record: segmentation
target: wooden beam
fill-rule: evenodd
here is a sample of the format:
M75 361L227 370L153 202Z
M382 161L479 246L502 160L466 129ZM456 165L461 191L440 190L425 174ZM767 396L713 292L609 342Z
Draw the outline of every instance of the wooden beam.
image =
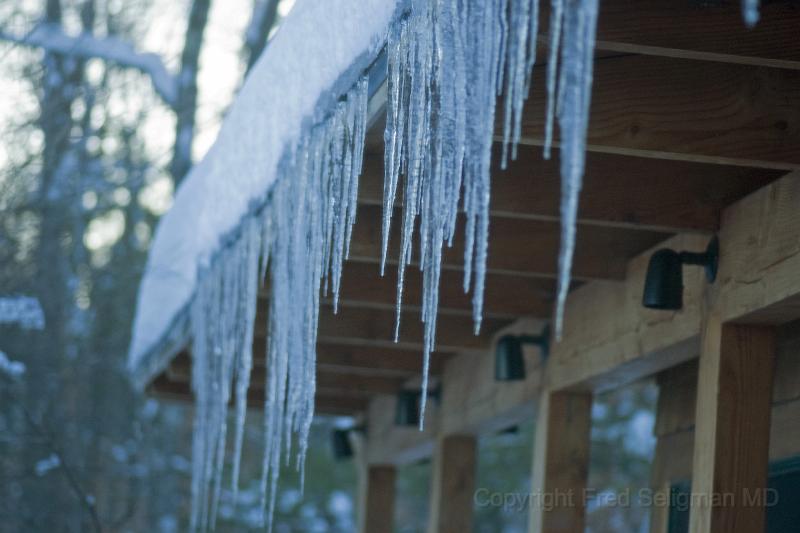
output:
M474 435L446 435L438 441L436 451L434 455L430 497L430 513L428 525L428 533L459 533L472 531L473 505L477 464L477 441Z
M789 170L800 168L800 86L797 82L798 73L793 71L733 64L630 55L606 58L596 61L588 134L588 150L593 151L666 159ZM545 69L535 69L533 88L523 116L523 144L542 145L544 131L545 89Z
M560 224L554 222L496 217L490 224L490 251L487 266L489 273L511 274L519 276L556 278L558 251L560 247ZM667 238L668 234L660 232L628 230L618 228L587 226L578 233L573 272L575 280L608 279L620 280L624 278L626 260L654 244ZM350 261L379 263L381 255L381 208L377 206L360 206L358 212L358 220L354 227L352 236ZM443 256L443 269L462 271L463 259L463 219L458 226L452 249L445 246ZM391 231L388 256L394 265L399 252L400 235L396 219Z
M797 237L800 233L800 174L793 173L759 190L723 211L723 223L719 234L721 255L717 281L709 286L700 267L684 268L684 308L677 313L644 309L641 304L643 284L652 249L631 260L625 283L591 282L573 291L567 300L563 340L553 344L543 375L529 375L524 386L514 392L504 392L506 385L491 385L491 356L455 357L446 363L443 378L443 410L448 410L450 394L454 400L476 398L475 404L464 402L461 411L468 414L442 416L442 434L490 430L496 420L511 420L533 406L541 384L546 382L550 390L590 391L597 392L624 385L697 357L700 351L700 335L706 309L712 304L721 321L784 324L800 318L800 241ZM679 250L699 251L705 248L709 239L696 235L678 235L659 245ZM415 441L412 448L419 450L432 443ZM529 332L539 332L534 326Z
M417 349L406 350L393 347L389 348L368 346L363 344L350 345L342 342L330 344L319 342L317 346L317 366L318 372L332 373L344 373L371 376L369 375L406 378L418 375L422 372L422 352ZM254 367L265 367L265 357L266 349L264 337L259 337L254 340ZM432 352L431 357L429 371L431 375L436 376L442 372L443 364L449 355L444 352Z
M492 318L512 319L521 315L547 317L551 316L555 289L555 280L505 274L488 273L485 279L484 306L483 317ZM382 278L377 262L347 261L342 271L339 305L343 307L391 310L396 309L397 291L397 266L389 266ZM463 272L452 270L443 270L439 282L439 315L472 316L472 294L463 292ZM416 268L409 268L405 275L403 295L403 308L407 311L420 312L423 300L422 273ZM268 305L268 289L261 290L259 305L266 317ZM332 307L332 297L328 295L321 299L321 303ZM513 292L519 296L513 299L506 296Z
M392 533L394 529L394 507L396 484L396 468L391 465L372 465L367 467L362 478L362 492L363 511L358 530L362 533Z
M656 162L647 158L588 152L586 156L586 170L579 209L578 225L599 225L675 233L688 231L713 232L718 229L721 209L780 176L781 172L754 168L668 160ZM544 160L540 147L520 146L517 160L509 162L507 170L501 169L501 146L496 143L492 160L492 184L490 212L493 217L518 218L553 222L560 219L561 179L557 152L550 160ZM363 174L359 183L359 202L365 205L382 205L383 191L383 153L367 153L365 157Z
M549 317L552 311L555 280L515 276L504 274L489 273L486 277L484 308L484 316L490 318L515 318L521 315ZM397 271L395 266L387 268L384 276L380 277L378 264L348 261L343 268L340 294L344 305L395 309L397 296ZM439 289L439 313L472 316L472 295L463 290L463 273L452 270L446 270L441 273ZM417 312L421 308L423 300L422 273L416 268L408 268L404 281L403 308ZM509 298L508 294L515 294L515 298Z
M410 464L430 456L433 452L435 436L438 432L439 423L442 418L439 415L441 410L437 402L428 402L426 413L424 430L420 431L417 427L405 426L396 426L395 419L396 396L378 395L371 399L366 417L368 429L368 433L364 450L364 459L367 464L388 464L401 465Z
M341 308L335 316L329 308L321 309L319 322L318 337L319 342L327 344L342 344L378 347L387 349L422 350L424 325L420 321L418 313L411 311L403 312L403 320L400 327L400 342L394 343L394 334L395 312L381 309L347 308ZM491 334L510 322L509 320L486 318L482 323L481 333L474 336L474 325L471 316L438 316L437 327L436 351L445 352L467 351L484 349L489 345Z
M365 375L354 373L328 372L323 368L317 368L316 385L318 391L326 391L330 394L340 394L346 396L366 397L376 394L394 394L402 388L407 378L400 376ZM190 368L179 366L172 364L166 373L170 381L187 383L191 382ZM254 366L251 372L250 385L254 390L264 389L267 382L266 377L266 370L264 366Z
M722 324L717 317L711 316L706 324L699 367L692 486L693 497L690 518L690 532L695 533L746 533L765 530L765 498L758 498L759 492L767 489L771 402L775 352L775 333L772 327Z
M540 371L542 357L538 348L526 345L523 349L527 378L521 381L498 383L494 377L494 353L468 353L456 355L445 362L442 383L441 401L429 403L433 408L431 413L426 416L425 432L414 431L393 425L394 398L379 396L371 401L367 420L371 429L366 444L367 460L378 464L388 462L404 464L428 457L433 453L435 435L476 434L496 432L530 419L539 393L542 375ZM523 320L503 330L497 334L539 334L544 325L541 321Z
M368 400L362 396L344 395L337 391L333 393L325 390L318 390L315 396L315 413L322 414L350 416L367 411ZM148 388L148 393L156 397L171 401L186 402L193 402L193 396L190 383L186 381L173 381L163 374L152 381ZM264 388L258 385L253 385L248 392L248 408L263 409L264 403Z
M532 500L530 508L530 533L583 533L585 523L585 503L589 466L592 395L584 393L556 392L544 391L539 405L533 457L532 494L540 496L539 500Z
M546 370L546 378L554 390L577 387L599 392L617 387L663 370L697 356L699 352L699 336L703 305L703 295L708 285L701 268L684 268L683 309L679 312L668 312L646 309L641 302L647 266L653 250L649 250L630 262L626 283L592 283L575 290L567 300L563 339L553 346ZM697 251L705 249L709 238L696 235L679 235L657 246L680 250Z
M795 37L800 20L800 11L792 1L764 2L760 7L760 21L752 28L747 28L743 22L740 3L736 2L701 2L694 0L606 0L600 4L597 33L597 48L602 50L754 65L800 70L800 45ZM545 28L548 20L542 17L541 23Z
M717 282L709 289L717 302L715 306L724 322L742 322L778 325L797 320L800 315L800 276L800 239L800 212L796 207L800 201L800 173L793 173L739 202L723 213L723 225L720 232L720 271Z
M420 375L422 371L422 353L416 350L382 349L360 346L317 344L317 363L318 371L329 373L342 373L366 375L381 375L408 378ZM447 355L435 352L431 356L429 371L432 376L440 375Z
M441 434L456 434L460 433L483 434L501 431L529 419L535 407L542 381L542 354L538 347L526 345L523 349L526 373L525 379L511 382L496 382L494 373L495 357L492 348L486 353L458 354L444 364L440 423ZM498 333L498 337L502 334L539 334L545 326L544 322L527 319L519 321Z

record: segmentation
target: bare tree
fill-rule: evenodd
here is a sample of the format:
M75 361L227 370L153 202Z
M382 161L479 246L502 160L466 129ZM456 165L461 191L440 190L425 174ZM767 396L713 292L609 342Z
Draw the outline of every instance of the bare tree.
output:
M190 12L184 47L181 59L181 69L177 79L177 96L175 104L177 122L174 152L170 170L177 183L186 175L192 164L192 142L194 138L195 124L195 115L197 104L197 75L199 67L199 60L204 31L207 23L211 0L193 0Z
M277 18L277 11L279 0L254 0L253 10L251 20L245 34L244 53L247 58L247 71L248 73L261 55L267 44L270 32L275 25Z

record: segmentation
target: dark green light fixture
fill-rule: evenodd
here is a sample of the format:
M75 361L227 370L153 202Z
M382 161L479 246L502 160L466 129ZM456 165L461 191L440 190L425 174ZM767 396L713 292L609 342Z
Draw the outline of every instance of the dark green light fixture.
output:
M333 456L335 460L340 461L352 458L354 454L351 443L350 436L351 432L356 432L364 434L366 433L366 425L362 423L362 425L345 428L338 428L333 430L331 434L331 441Z
M414 390L410 389L402 389L397 395L395 413L395 424L399 426L418 426L420 421L420 403L422 391L418 389ZM434 389L429 389L428 398L432 399L438 402L441 396L441 385Z
M646 276L643 295L643 307L661 310L680 310L683 305L683 279L682 268L683 264L704 266L707 279L711 284L715 281L717 273L719 253L719 244L716 236L710 242L705 251L699 253L683 251L679 252L669 249L661 249L653 253L650 259Z
M401 390L397 396L395 414L395 424L399 426L415 426L419 424L420 392L409 390Z
M539 346L543 361L549 356L550 336L550 328L546 326L540 335L536 336L528 335L505 335L497 341L495 352L495 380L500 381L512 381L525 379L526 374L523 350L523 345L528 344Z
M350 441L350 430L346 429L334 429L331 436L332 438L331 444L332 442L333 457L338 461L345 460L353 457L353 450Z

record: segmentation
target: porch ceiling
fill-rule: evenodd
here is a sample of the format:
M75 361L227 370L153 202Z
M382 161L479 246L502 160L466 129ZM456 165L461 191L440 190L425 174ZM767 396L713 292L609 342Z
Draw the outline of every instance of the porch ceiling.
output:
M712 234L719 227L721 209L800 166L800 44L795 37L800 23L800 11L780 2L763 5L760 25L750 32L743 27L738 3L715 7L687 7L695 2L648 0L631 5L623 0L606 0L601 10L585 179L579 214L578 239L573 270L575 285L623 281L629 260L678 233ZM523 316L546 320L552 315L559 241L560 182L557 150L550 162L541 157L544 101L544 68L538 68L523 120L523 139L518 158L504 170L499 168L499 145L494 157L489 250L484 319L480 335L472 335L471 298L462 292L461 236L445 254L440 293L437 351L432 356L431 374L440 376L445 362L455 354L475 350L490 358L493 335ZM317 413L354 415L364 412L373 395L394 393L415 380L421 369L422 327L420 323L421 277L415 266L407 271L400 341L393 344L396 291L396 264L389 264L385 278L379 276L383 157L383 122L379 117L371 127L359 196L359 209L351 246L351 258L344 266L339 314L334 315L329 301L323 300L319 327ZM183 399L190 398L191 358L183 351L149 386L153 393ZM266 300L259 305L254 343L256 360L250 399L255 407L263 402ZM389 257L397 257L398 236L392 235Z

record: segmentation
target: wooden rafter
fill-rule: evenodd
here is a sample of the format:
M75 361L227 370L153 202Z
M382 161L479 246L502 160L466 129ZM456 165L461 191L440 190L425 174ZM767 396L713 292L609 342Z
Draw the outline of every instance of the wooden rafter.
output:
M579 226L596 225L672 233L691 231L712 233L718 229L721 209L736 200L779 177L783 172L746 167L668 160L654 163L653 159L591 152L586 155L586 173L582 190L578 222ZM490 208L492 217L515 218L554 222L560 219L559 202L561 194L561 182L557 149L550 161L543 159L541 147L520 145L517 159L509 161L507 170L500 167L500 148L497 144L493 157L491 203ZM379 154L366 154L363 173L359 185L359 203L366 205L383 205L383 155Z
M588 134L588 150L593 151L662 159L790 170L800 168L800 86L797 71L725 63L696 61L638 55L625 55L596 61ZM532 92L527 102L523 118L523 144L538 145L543 143L545 96L544 68L534 72Z

